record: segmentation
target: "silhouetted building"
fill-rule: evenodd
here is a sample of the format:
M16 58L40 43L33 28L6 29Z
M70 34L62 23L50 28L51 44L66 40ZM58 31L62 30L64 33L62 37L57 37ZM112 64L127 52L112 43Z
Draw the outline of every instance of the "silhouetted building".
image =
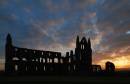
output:
M97 72L102 69L100 65L92 65L92 52L90 38L87 41L85 37L83 37L80 42L79 37L80 36L77 36L76 43L75 54L72 49L70 52L66 52L66 56L61 56L61 52L45 51L29 49L25 48L21 48L17 47L12 44L12 40L10 34L7 35L6 43L5 58L5 72L9 74L28 74L26 73L35 74L54 74L79 73L83 73L92 72L96 71ZM114 68L112 64L107 64L107 70L110 70L109 67L112 67L111 70L114 70Z
M79 37L80 36L77 36L76 43L75 53L76 63L76 69L77 71L86 72L90 72L92 68L92 52L90 39L86 40L86 39L87 38L83 37L80 42Z
M101 72L102 70L101 66L99 65L92 65L92 72Z
M107 61L109 62L106 62L106 72L114 72L115 70L115 65L111 62Z
M10 34L8 34L6 39L6 43L5 50L6 51L5 56L6 54L5 59L5 72L8 73L12 73L13 71L13 67L12 58L13 54L12 47L13 49L12 40Z

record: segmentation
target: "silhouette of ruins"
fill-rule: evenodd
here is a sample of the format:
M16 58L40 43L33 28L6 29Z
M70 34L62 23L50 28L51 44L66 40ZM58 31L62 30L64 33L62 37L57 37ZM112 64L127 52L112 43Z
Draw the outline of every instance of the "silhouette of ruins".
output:
M114 72L115 70L115 65L111 62L107 61L109 62L106 62L106 72Z
M75 51L71 50L70 52L66 52L66 56L62 56L61 53L61 52L48 51L36 50L24 48L20 48L13 45L12 43L12 39L10 34L8 34L6 39L5 54L5 72L8 74L58 74L56 75L65 74L87 74L95 72L101 72L102 70L100 65L92 65L92 53L90 37L87 41L85 37L84 37L80 40L78 35L76 41L76 46ZM110 72L115 70L114 64L113 64L109 62L107 63L106 64L106 71Z

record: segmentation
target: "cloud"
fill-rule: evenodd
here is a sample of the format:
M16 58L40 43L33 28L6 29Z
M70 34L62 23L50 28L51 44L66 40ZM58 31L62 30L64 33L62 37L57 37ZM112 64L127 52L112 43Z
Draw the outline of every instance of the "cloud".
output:
M1 6L6 5L7 5L8 1L6 0L0 0L0 5L3 5Z

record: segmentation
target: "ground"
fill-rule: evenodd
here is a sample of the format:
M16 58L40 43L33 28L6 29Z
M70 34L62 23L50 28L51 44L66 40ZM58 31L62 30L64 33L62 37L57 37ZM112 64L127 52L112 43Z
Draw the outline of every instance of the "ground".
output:
M22 84L27 83L35 83L33 84L42 83L62 83L66 84L71 83L80 83L78 84L85 83L97 83L95 84L100 83L107 83L114 84L112 83L118 84L116 83L120 84L124 84L126 83L130 84L130 77L109 77L111 76L107 77L94 77L78 76L1 76L0 79L0 84L5 83L17 83L17 84L21 83L19 84L24 83Z
M83 75L85 76L77 75L73 76L71 75L67 76L69 75L64 76L66 75L63 76L63 75L58 76L54 75L56 76L52 75L54 76L50 75L34 75L36 76L32 75L6 75L2 72L0 72L0 84L6 84L4 83L11 84L15 84L13 83L20 84L27 84L29 83L34 84L32 83L36 84L40 84L38 83L44 84L48 83L52 84L56 83L61 84L70 84L68 83L73 84L71 83L76 84L74 83L78 84L77 83L79 84L84 83L84 84L89 83L102 84L100 83L107 84L105 83L114 84L130 84L130 72L126 72L126 71L124 72L117 72L113 75L106 76L102 75L103 76L99 75L101 76L89 76Z

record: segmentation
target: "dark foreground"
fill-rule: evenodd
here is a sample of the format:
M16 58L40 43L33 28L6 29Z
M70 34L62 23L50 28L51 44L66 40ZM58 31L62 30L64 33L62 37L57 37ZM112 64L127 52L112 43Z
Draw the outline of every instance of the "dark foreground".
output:
M100 84L98 83L102 84L100 83L107 84L105 83L114 84L130 84L130 77L93 77L77 76L1 76L0 79L0 84L8 83L9 84L15 84L13 83L18 84L26 84L24 83L29 84L27 83L35 84L39 84L39 83L43 84L48 83L52 84L57 83L62 84L60 83L65 84L71 83L69 84L75 83L79 83L79 84L83 83L87 84L85 83L94 83L98 84L96 83Z
M83 75L85 76L77 75L74 76L70 75L64 75L56 76L52 75L54 76L49 75L51 76L45 75L47 76L43 75L34 75L36 76L32 75L18 75L20 76L16 75L7 75L0 73L0 84L49 84L47 83L52 84L56 83L61 84L76 84L74 83L79 84L89 84L93 83L98 84L109 84L107 83L112 84L130 84L130 72L117 72L113 75L104 75L104 74L97 76L98 75L94 76L95 75L91 76L89 76Z

